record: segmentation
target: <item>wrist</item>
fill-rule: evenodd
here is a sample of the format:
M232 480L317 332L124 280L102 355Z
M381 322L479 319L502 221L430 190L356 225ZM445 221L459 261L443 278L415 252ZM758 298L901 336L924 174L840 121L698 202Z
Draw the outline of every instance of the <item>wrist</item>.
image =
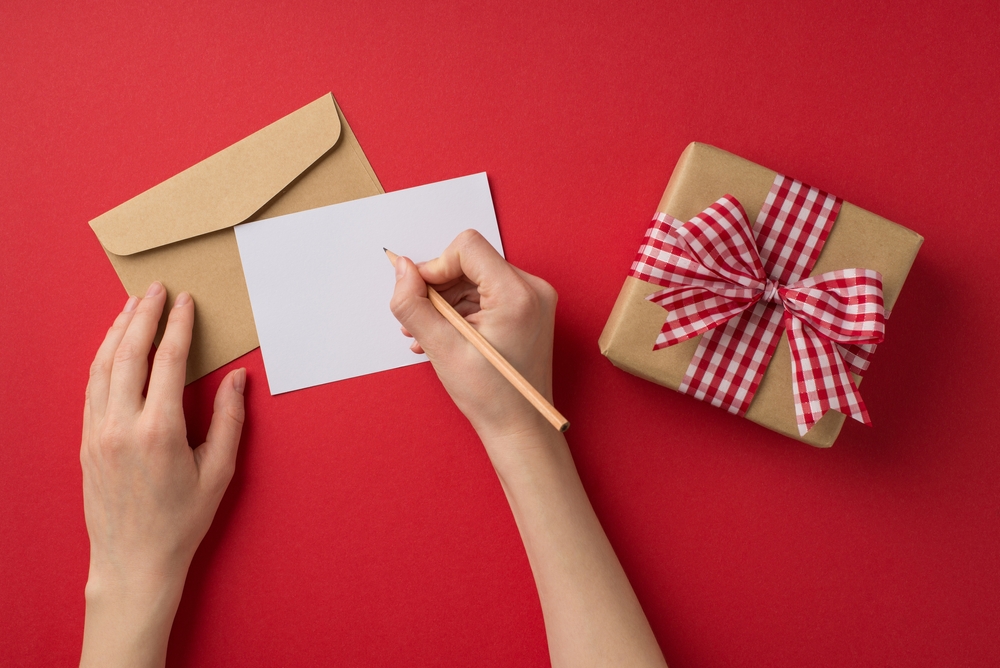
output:
M487 453L498 475L503 483L516 483L516 480L535 471L568 464L572 466L572 460L565 437L542 418L538 423L529 425L522 428L502 431L478 431Z
M493 442L508 442L516 444L534 443L551 435L558 433L538 410L537 410L524 398L518 395L514 400L505 402L498 401L493 404L488 411L464 411L480 438L488 446Z
M104 618L117 618L120 623L136 628L166 624L168 632L182 594L187 572L187 564L173 565L169 567L125 567L115 562L96 563L92 560L85 591L88 619L92 614Z
M163 577L121 578L97 573L92 569L89 575L85 590L85 598L88 605L113 604L117 606L146 607L174 599L179 601L185 581L185 577Z
M86 592L88 602L92 595L95 599L142 600L158 599L172 594L178 597L183 589L191 559L187 558L157 559L135 556L125 558L117 557L105 557L92 553L90 563Z

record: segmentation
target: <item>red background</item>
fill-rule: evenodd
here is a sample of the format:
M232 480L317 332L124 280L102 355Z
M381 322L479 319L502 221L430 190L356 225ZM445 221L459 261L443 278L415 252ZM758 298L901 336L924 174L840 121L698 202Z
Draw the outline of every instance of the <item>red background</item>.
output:
M995 3L738 3L393 3L192 2L160 7L6 1L0 11L0 546L0 665L73 665L81 642L88 554L77 455L87 366L126 295L86 221L332 89L387 191L487 170L509 260L551 281L561 293L555 352L555 402L574 424L568 436L584 482L672 666L996 665L1000 652L1000 559L996 285L1000 218L995 210L1000 159L1000 11ZM235 479L194 562L171 638L169 665L543 665L548 661L541 614L526 558L500 488L479 443L426 364L270 398L257 350L237 362L249 370L248 418ZM598 353L597 339L676 159L691 140L711 143L825 189L920 232L926 239L862 389L876 427L848 423L832 450L818 451L617 370ZM202 438L221 370L187 388L191 437Z

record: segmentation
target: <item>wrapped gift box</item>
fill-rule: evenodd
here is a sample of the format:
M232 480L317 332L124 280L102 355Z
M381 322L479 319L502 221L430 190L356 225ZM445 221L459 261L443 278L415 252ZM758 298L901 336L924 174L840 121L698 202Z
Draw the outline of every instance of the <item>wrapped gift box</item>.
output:
M628 275L600 338L600 349L616 366L635 375L676 390L680 388L703 335L658 350L653 347L667 318L667 310L646 298L663 290L663 285L649 282ZM808 277L836 270L860 268L881 272L883 303L888 313L893 307L923 239L920 235L844 201ZM710 145L692 143L682 153L657 210L679 221L689 221L726 194L737 198L752 224L756 220L779 174ZM795 410L791 361L787 334L783 332L744 416L752 421L813 446L831 447L844 424L845 414L831 410L802 436ZM889 326L888 338L895 336Z

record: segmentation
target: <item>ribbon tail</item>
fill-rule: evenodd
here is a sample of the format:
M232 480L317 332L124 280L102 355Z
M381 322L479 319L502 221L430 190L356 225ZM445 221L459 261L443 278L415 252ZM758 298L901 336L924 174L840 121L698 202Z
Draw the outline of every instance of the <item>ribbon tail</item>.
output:
M799 432L802 437L831 409L837 410L871 427L871 422L867 409L851 374L850 368L838 351L838 345L786 311L785 322L790 348L795 410Z
M870 358L875 350L877 344L852 344L846 345L838 344L837 348L840 355L847 365L852 373L861 377L867 370L870 362Z
M720 327L707 332L702 338L677 391L689 395L740 416L745 415L751 403L780 338L781 331L782 311L769 303L757 302L753 307ZM754 351L748 355L734 354L734 351Z

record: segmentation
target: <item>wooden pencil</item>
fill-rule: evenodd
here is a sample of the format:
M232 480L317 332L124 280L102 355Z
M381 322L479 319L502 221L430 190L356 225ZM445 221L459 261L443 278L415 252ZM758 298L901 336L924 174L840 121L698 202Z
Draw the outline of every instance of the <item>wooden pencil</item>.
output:
M428 284L427 289L429 299L434 306L498 371L560 432L565 432L569 427L569 423L503 356L466 320L432 287ZM390 250L383 248L390 261L394 266L398 256Z

